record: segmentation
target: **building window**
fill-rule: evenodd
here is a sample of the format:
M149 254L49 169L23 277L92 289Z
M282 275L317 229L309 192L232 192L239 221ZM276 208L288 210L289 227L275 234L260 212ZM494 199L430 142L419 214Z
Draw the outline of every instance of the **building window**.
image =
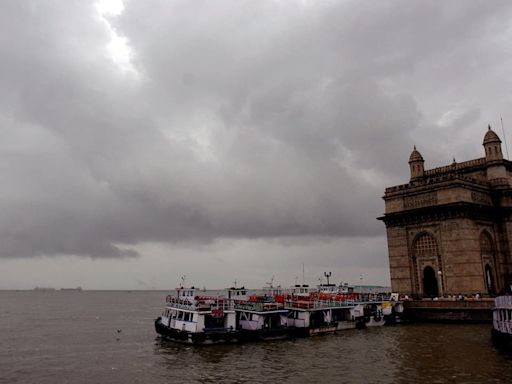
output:
M416 239L414 249L414 254L417 258L430 257L434 257L438 255L438 246L436 241L434 237L427 233L423 233Z
M495 265L494 261L495 257L494 244L493 240L490 234L485 229L480 236L480 247L481 257L484 274L484 285L487 290L487 294L494 295L496 292L496 286L494 268L495 270Z

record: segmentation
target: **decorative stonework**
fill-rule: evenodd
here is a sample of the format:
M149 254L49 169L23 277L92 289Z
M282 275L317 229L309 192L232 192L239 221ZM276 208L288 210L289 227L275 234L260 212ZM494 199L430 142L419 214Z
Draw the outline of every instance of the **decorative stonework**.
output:
M405 197L404 200L404 208L407 209L415 208L424 207L437 204L437 193L433 192L432 193L428 193L417 196Z
M490 196L482 193L472 191L471 194L472 201L479 204L490 205L492 202Z

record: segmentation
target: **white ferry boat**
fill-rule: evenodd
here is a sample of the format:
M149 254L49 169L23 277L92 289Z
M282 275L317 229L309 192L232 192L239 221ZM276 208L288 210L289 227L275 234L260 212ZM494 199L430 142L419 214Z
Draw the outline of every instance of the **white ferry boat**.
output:
M363 314L362 308L358 308L356 302L336 300L337 290L331 287L326 288L326 285L317 291L312 290L306 285L296 285L292 290L291 294L287 296L284 306L288 311L288 326L306 329L308 335L318 335L330 333L345 329L356 328L358 320Z
M284 339L302 336L303 329L299 330L293 327L288 327L288 310L284 308L283 303L276 302L269 297L260 296L243 303L235 304L235 310L237 313L237 318L242 341L272 340Z
M511 346L512 344L512 295L503 295L495 298L495 305L492 310L493 314L493 324L492 333L493 341L497 344Z
M272 285L250 296L247 289L232 287L222 296L205 296L193 287L186 289L183 285L172 295L168 295L163 313L155 321L156 332L165 338L181 343L202 344L233 343L251 341L282 339L327 334L346 329L383 326L387 318L396 316L395 309L400 303L388 297L356 293L344 286L335 288L331 286L313 289L306 285L297 285L288 291Z
M239 341L239 333L236 328L236 314L229 299L222 297L199 296L196 289L180 287L176 291L176 295L167 295L166 300L166 305L161 316L155 320L155 331L163 337L177 342L193 344L206 344L231 343Z
M332 307L331 311L333 311L339 306L333 307L331 302L339 303L346 308L350 308L350 316L346 311L342 312L342 319L349 321L348 324L341 323L342 329L357 327L357 328L382 326L386 323L386 319L392 314L392 304L388 301L384 301L384 298L378 295L365 293L355 292L354 287L347 283L333 284L329 282L330 273L323 273L327 278L327 284L322 283L317 286L318 290L318 299L326 305ZM332 317L339 319L340 315Z

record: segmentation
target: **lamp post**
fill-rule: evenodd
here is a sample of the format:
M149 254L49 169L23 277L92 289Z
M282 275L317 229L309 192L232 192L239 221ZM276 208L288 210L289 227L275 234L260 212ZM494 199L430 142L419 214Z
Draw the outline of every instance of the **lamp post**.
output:
M324 275L327 279L327 285L329 285L329 279L332 274L332 272L324 272Z

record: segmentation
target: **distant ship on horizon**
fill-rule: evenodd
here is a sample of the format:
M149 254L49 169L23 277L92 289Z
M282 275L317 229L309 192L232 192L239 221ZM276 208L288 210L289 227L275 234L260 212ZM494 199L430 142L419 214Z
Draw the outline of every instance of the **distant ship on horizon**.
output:
M75 288L60 288L61 291L82 291L82 287L80 286L79 286Z
M57 291L57 289L53 287L41 287L37 286L32 290L37 291ZM78 286L74 288L61 288L58 290L63 291L81 291L83 290L81 286Z

